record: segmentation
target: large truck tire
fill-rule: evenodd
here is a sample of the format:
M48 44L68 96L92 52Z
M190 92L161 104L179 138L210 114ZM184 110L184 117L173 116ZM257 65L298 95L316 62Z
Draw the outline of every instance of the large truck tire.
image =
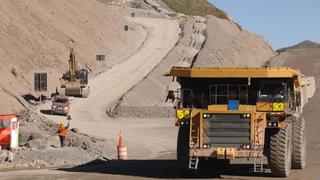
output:
M305 167L306 161L306 143L305 126L305 122L304 118L297 118L293 123L293 127L292 142L293 146L292 155L292 168L295 169L302 169Z
M292 127L291 123L288 123L286 127L282 129L281 128L278 132L271 136L270 141L270 146L269 163L271 171L274 176L281 177L288 177L289 173L290 173L292 156L292 144L291 140L292 132Z
M190 127L188 126L180 126L179 129L177 141L177 158L180 174L183 176L192 176L196 173L194 172L196 171L189 169L189 135Z

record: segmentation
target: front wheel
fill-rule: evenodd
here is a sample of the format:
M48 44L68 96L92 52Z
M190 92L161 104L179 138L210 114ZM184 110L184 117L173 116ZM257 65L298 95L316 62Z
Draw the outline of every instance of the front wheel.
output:
M291 139L292 131L292 127L291 123L288 123L286 127L284 129L280 129L278 132L271 136L270 141L270 146L269 163L271 170L272 174L275 176L282 177L288 177L289 173L290 173L292 156L292 144Z

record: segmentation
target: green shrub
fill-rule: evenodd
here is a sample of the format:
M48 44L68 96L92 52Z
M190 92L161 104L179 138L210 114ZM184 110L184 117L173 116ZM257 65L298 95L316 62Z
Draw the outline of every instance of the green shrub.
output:
M202 16L209 15L213 15L219 18L226 19L228 19L228 15L223 11L217 8L206 0L163 0L171 9L179 13L183 13L187 15Z

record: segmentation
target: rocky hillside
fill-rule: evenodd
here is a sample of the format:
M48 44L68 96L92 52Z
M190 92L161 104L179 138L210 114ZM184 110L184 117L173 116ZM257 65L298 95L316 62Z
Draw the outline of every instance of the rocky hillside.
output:
M275 55L275 53L271 47L267 44L263 37L256 34L250 32L246 30L239 25L231 21L224 20L213 16L208 16L207 21L207 26L205 34L207 38L205 43L197 58L194 63L194 66L261 66L269 59Z
M293 46L291 46L283 48L277 50L277 52L280 52L278 53L293 49L297 49L310 48L319 48L320 46L320 44L309 40L304 40L306 41L303 41Z
M2 65L0 68L1 75L0 80L0 97L4 103L0 105L0 113L12 113L20 109L26 104L21 96L28 93L32 93L33 85L33 72L48 72L49 85L48 90L53 91L58 84L59 77L68 69L67 65L70 47L76 48L80 66L87 66L94 70L96 65L102 70L118 62L136 49L143 40L142 29L130 23L126 20L115 10L98 1L76 0L35 0L31 1L17 0L2 0L0 8L0 61ZM107 62L96 64L95 55L101 53L107 55ZM129 24L130 30L124 31L124 24Z

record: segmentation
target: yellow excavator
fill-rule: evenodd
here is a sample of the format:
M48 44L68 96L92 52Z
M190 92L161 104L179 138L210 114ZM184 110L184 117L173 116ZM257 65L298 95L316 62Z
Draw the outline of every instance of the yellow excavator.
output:
M76 55L75 50L71 47L69 58L69 69L66 73L65 72L60 80L61 84L61 88L59 92L60 95L73 96L78 97L82 97L87 98L89 94L90 90L90 88L88 84L88 77L89 73L87 69L83 68L78 68L77 62L75 57Z

